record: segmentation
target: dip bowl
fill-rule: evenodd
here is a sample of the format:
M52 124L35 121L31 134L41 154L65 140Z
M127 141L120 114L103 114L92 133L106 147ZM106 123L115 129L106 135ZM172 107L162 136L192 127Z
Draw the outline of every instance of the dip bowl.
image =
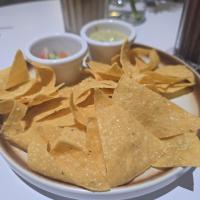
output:
M116 55L120 50L122 44L123 44L124 40L125 39L123 39L116 41L110 41L104 42L92 39L90 35L96 31L101 30L109 30L113 32L114 33L120 33L128 37L125 38L128 39L129 43L132 43L136 36L136 33L134 27L130 24L126 22L120 20L106 19L101 19L103 20L99 20L93 21L83 26L80 33L82 38L88 43L90 55L92 60L93 60L105 63L109 63L112 56Z
M51 35L39 38L30 43L30 44L25 50L25 55L28 61L32 62L37 63L51 67L55 72L56 74L56 78L57 84L64 82L68 83L66 84L71 84L79 79L80 73L80 68L82 64L82 61L87 52L87 43L77 35L69 33L62 33L64 34L59 34ZM39 57L39 55L44 49L48 49L49 52L67 52L68 56L63 58L51 59L44 59Z

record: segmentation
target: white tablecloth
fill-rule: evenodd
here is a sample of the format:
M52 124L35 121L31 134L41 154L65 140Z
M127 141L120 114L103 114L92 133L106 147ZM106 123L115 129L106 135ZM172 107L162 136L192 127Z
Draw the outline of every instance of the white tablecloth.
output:
M14 54L18 48L23 50L29 42L35 38L46 34L50 34L60 32L64 32L61 10L59 1L53 0L49 1L43 1L28 3L13 5L12 6L0 7L0 68L8 67L11 64ZM136 27L137 35L136 41L156 47L163 50L167 50L173 47L175 42L182 6L179 4L173 4L173 6L169 6L169 10L165 10L155 13L147 12L146 16L147 20L141 25ZM59 197L37 189L30 186L19 178L9 167L5 161L0 155L0 199L5 200L12 200L16 199L25 200L45 200L52 199L61 200L66 198ZM164 200L189 200L198 200L200 196L200 186L199 182L200 178L200 170L196 169L193 173L188 173L179 180L160 190L153 193L137 199L138 200L151 200L155 199Z

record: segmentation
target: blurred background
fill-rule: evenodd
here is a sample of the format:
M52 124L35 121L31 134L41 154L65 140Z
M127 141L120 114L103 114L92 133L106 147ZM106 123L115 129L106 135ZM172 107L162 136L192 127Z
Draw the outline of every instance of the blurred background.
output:
M136 42L142 43L156 47L169 52L174 53L187 61L197 69L199 68L200 58L199 54L200 48L200 32L197 19L200 19L199 8L200 10L200 0L112 0L46 0L42 1L34 0L0 0L0 36L1 42L6 43L11 52L6 54L1 44L0 50L0 54L2 54L10 60L17 48L23 48L31 40L35 37L56 32L72 32L78 34L82 26L88 22L96 19L105 18L119 19L129 22L135 27L137 34ZM1 66L9 63L5 61L0 61ZM16 38L17 34L23 37L18 37Z

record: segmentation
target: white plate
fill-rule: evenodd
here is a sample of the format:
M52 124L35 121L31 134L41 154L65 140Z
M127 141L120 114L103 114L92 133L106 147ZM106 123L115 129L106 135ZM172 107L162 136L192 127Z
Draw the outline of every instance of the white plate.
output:
M0 144L0 152L13 170L14 171L25 180L35 186L42 189L55 194L66 197L84 200L103 200L107 199L112 200L118 200L131 198L141 196L157 190L171 183L176 180L191 168L175 168L161 171L151 168L128 184L115 188L107 192L91 192L76 186L70 185L66 183L61 182L45 177L34 172L29 169L26 164L26 153L12 146L5 141L1 137ZM194 89L194 91L190 93L174 99L172 100L177 104L182 107L189 112L199 115L200 105L200 78L198 74L194 72L196 76L197 81L197 85ZM182 64L183 62L178 59L163 52L158 50L161 60L165 64ZM148 47L146 46L137 44L141 47Z

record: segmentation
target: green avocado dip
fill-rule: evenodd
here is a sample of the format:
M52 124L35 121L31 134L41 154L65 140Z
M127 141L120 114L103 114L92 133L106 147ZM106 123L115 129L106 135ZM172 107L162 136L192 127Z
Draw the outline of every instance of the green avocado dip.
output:
M107 29L98 29L97 27L97 29L93 31L89 34L89 38L93 40L95 40L101 42L114 42L124 40L128 37L127 35L117 30Z

